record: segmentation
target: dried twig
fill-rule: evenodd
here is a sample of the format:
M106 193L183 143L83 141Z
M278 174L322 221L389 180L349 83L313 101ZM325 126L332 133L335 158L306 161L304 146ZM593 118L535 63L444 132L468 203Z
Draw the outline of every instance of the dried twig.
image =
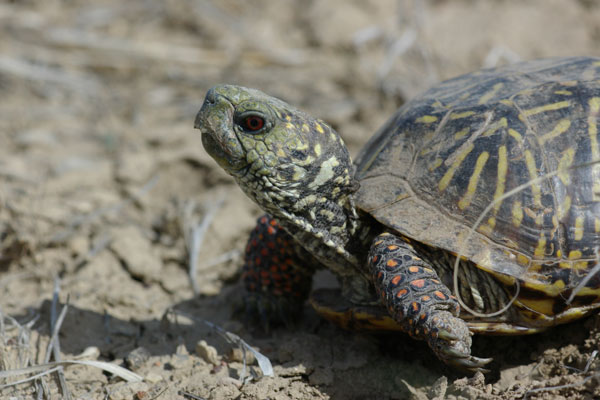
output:
M50 313L50 325L52 334L45 357L45 363L48 363L52 354L55 361L59 362L61 361L60 348L60 343L58 333L60 330L68 309L68 301L57 316L58 304L59 304L60 284L60 279L56 276L54 283L53 298ZM59 380L61 391L66 399L71 399L71 395L67 385L62 366L58 366L57 369L57 373Z
M111 363L93 360L84 360L68 359L60 362L53 362L17 369L4 371L0 371L0 379L43 371L47 371L58 366L63 367L74 365L84 365L98 368L118 376L128 382L141 382L144 378L127 369ZM14 382L9 384L0 385L0 389L5 388L10 386L14 386Z
M170 309L166 313L171 313L177 316L182 316L196 322L202 323L206 325L222 337L227 342L231 345L236 346L242 349L243 359L243 370L239 379L243 382L246 380L246 351L250 351L254 355L261 370L264 376L274 376L272 364L268 358L256 350L246 342L242 338L235 334L225 330L217 325L205 319L194 317L180 310Z
M200 290L197 280L198 262L199 253L206 233L216 214L222 206L224 202L224 198L219 198L216 202L209 206L200 223L196 223L192 215L195 208L195 203L190 202L184 210L183 223L184 235L189 256L189 266L188 268L190 281L194 294L199 294Z

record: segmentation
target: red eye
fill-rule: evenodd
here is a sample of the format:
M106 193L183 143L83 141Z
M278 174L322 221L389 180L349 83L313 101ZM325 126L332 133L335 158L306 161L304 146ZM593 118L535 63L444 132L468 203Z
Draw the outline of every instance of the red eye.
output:
M258 116L249 116L244 119L244 128L249 131L257 131L263 128L265 122L264 119Z

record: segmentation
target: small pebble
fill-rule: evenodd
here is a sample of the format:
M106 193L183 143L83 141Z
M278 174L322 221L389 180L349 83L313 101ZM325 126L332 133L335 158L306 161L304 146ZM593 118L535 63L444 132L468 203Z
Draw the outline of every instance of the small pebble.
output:
M150 352L146 348L142 347L138 347L129 353L125 358L125 362L128 368L135 371L141 368L150 357Z
M238 347L231 349L228 354L228 357L230 361L244 362L244 353L242 349ZM249 351L245 352L246 359L246 363L249 364L253 364L255 361L255 357L253 353Z
M159 382L164 379L162 377L162 376L158 374L153 372L149 372L145 377L144 379L146 382L154 384Z
M214 365L219 364L218 353L215 347L208 345L206 341L202 340L196 344L196 353L205 361Z

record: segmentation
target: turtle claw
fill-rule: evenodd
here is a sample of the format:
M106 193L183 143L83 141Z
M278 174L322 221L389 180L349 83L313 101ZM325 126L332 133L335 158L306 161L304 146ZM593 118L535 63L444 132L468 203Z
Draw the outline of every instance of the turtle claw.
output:
M447 363L458 369L469 372L474 373L478 372L487 373L491 371L484 367L488 364L494 360L491 358L481 358L462 353L462 356L458 356L454 358L447 360Z
M447 341L452 341L459 340L459 337L454 334L450 331L446 329L440 329L437 333L438 338Z

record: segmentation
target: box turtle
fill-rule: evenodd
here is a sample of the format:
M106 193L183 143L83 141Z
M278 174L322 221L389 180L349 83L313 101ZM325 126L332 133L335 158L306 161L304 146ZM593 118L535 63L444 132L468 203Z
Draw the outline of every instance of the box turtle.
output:
M600 278L597 266L600 241L600 59L579 57L531 61L467 74L444 82L403 105L368 142L353 162L340 136L328 125L261 91L223 84L210 89L195 121L206 151L233 177L244 192L266 212L252 232L246 250L243 277L248 308L265 321L292 320L308 296L314 270L323 266L337 274L342 289L316 291L309 300L320 314L348 328L399 330L426 341L439 359L452 366L473 372L482 370L492 360L471 355L471 334L528 334L580 318L600 306Z

